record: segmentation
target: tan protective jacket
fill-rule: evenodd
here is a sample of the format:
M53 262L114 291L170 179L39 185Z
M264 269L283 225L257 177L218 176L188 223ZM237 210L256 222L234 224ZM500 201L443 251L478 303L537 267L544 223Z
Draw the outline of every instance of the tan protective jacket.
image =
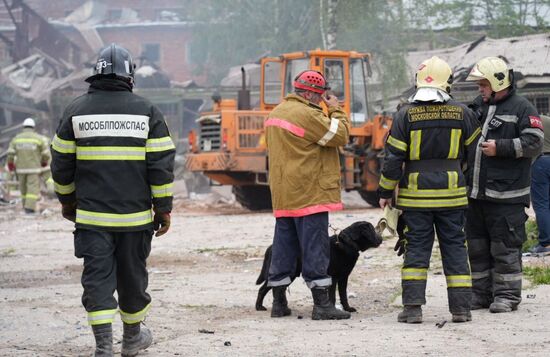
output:
M8 150L7 162L11 163L15 162L16 168L16 172L19 174L40 174L42 171L42 163L47 164L50 159L50 152L47 140L45 140L45 137L37 133L31 128L24 128L22 132L15 137L10 143Z
M340 190L340 167L338 147L346 144L349 137L349 122L345 114L340 107L330 108L328 117L320 107L295 94L289 94L269 115L265 123L269 165L269 183L271 191L273 208L275 217L299 217L317 213L342 209Z

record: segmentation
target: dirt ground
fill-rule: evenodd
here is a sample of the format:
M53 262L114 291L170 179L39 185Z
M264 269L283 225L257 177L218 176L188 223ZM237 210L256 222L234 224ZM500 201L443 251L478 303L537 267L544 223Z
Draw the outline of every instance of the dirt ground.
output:
M146 322L154 334L154 344L140 356L491 356L547 356L550 349L550 286L530 288L527 281L519 311L507 314L491 314L487 311L474 311L472 323L452 324L447 308L445 280L441 267L439 251L434 250L428 285L428 302L424 309L425 323L418 325L398 324L395 319L400 305L400 267L402 260L393 253L394 238L385 241L378 249L368 250L362 254L352 275L349 287L350 304L359 310L348 321L311 321L312 299L301 278L291 286L289 300L293 312L290 317L273 319L265 312L255 312L254 304L258 287L254 284L260 269L264 250L271 243L275 220L269 212L251 213L242 209L228 197L222 195L176 200L171 231L161 238L155 238L149 263L150 279L149 291L153 298L153 307ZM81 261L73 256L72 224L62 219L56 202L47 200L45 213L37 217L27 217L13 207L0 209L0 356L91 356L93 349L93 338L80 302L82 290L80 283ZM352 194L346 194L344 200L350 209L331 215L331 225L341 229L357 220L366 220L376 224L382 210L369 208ZM115 323L115 349L119 354L122 324L118 317ZM269 294L264 304L269 308L272 299ZM540 258L524 258L530 260L540 264Z

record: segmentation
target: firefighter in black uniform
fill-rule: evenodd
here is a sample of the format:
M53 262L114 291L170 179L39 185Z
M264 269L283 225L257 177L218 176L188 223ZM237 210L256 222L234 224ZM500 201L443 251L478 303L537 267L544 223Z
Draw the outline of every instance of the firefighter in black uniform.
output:
M488 308L494 313L515 311L521 300L522 271L521 256L521 247L526 237L524 224L527 218L524 208L530 205L530 171L531 159L539 155L543 142L542 124L536 110L526 99L515 94L513 72L501 58L490 57L480 60L473 68L466 80L477 81L480 96L474 100L473 107L478 115L482 125L482 134L476 147L475 158L469 179L469 206L466 229L473 282L472 309Z
M394 189L398 186L396 206L403 211L402 218L405 224L404 263L402 270L402 301L405 309L398 315L398 322L422 323L422 306L426 303L425 294L430 258L434 241L434 226L438 236L448 291L448 301L453 323L470 321L471 281L467 250L465 243L464 225L465 211L467 207L466 179L462 171L462 165L472 151L480 132L474 113L464 105L450 98L450 89L453 77L451 69L447 63L438 57L432 57L421 64L416 73L416 91L394 116L392 127L386 143L386 155L379 184L380 204L382 209L391 202Z
M153 230L157 230L156 237L168 232L172 202L173 169L175 148L161 112L148 101L132 93L134 72L134 65L128 50L113 44L101 50L93 75L85 80L90 83L89 92L77 98L66 108L52 143L53 158L51 166L55 190L62 205L62 215L75 223L76 229L74 234L75 256L85 259L81 282L84 288L82 302L88 314L88 322L92 327L96 341L95 356L112 356L112 323L116 313L120 312L123 325L122 356L134 356L152 343L152 333L142 323L150 308L151 298L146 291L148 283L146 260L150 252ZM112 295L116 289L119 303Z

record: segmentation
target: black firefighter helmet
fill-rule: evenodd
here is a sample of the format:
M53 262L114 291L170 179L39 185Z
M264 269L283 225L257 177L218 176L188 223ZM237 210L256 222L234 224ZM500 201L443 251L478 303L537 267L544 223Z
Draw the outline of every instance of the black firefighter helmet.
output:
M87 78L86 81L90 83L94 80L103 76L109 76L119 78L133 84L135 68L131 55L128 50L116 44L112 43L112 44L102 49L99 53L98 58L93 71L93 75Z

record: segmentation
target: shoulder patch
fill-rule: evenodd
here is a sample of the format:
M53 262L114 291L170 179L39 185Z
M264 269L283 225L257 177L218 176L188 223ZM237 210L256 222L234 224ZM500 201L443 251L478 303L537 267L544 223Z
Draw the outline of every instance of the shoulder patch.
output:
M534 116L529 116L530 122L532 128L538 128L542 130L543 130L543 125L541 120L540 117Z
M421 105L419 106L415 106L408 109L407 110L409 122L425 121L430 120L463 120L463 108L459 106L451 105Z

